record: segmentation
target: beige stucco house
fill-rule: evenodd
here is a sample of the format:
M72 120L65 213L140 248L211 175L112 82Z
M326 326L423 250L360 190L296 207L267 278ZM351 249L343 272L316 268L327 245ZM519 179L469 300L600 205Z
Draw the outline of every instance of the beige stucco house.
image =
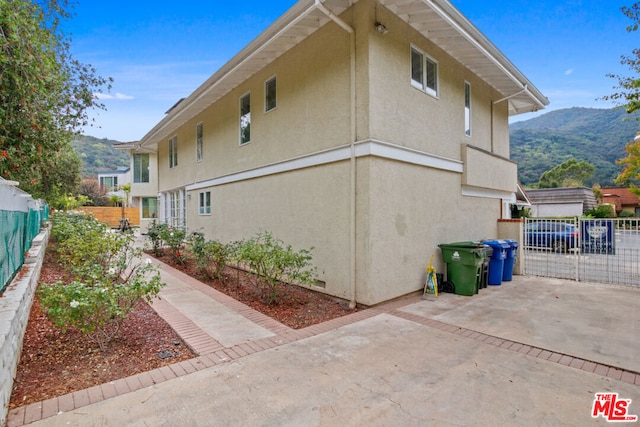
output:
M160 219L222 241L245 239L264 229L297 248L312 248L319 275L318 290L357 303L371 305L422 289L428 259L435 253L438 270L443 270L438 243L497 237L499 218L508 217L517 189L517 165L510 160L508 117L541 109L549 102L515 66L446 0L301 0L190 95L175 106L132 150L157 156L158 212Z
M139 220L140 228L144 233L148 228L150 222L158 219L158 191L159 187L158 178L158 167L157 154L154 150L150 150L140 146L140 142L126 142L113 145L116 149L130 153L130 165L129 169L130 173L129 179L126 183L131 184L131 191L129 195L129 202L131 206L139 208Z

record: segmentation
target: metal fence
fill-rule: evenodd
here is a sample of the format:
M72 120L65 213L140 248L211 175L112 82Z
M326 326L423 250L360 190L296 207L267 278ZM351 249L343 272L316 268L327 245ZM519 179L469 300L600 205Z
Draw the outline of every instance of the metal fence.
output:
M5 288L22 266L24 259L24 254L30 249L32 240L38 234L43 223L48 217L48 204L32 199L30 195L19 189L12 183L0 179L0 292Z
M593 219L581 218L558 219L532 218L525 221L523 240L523 264L524 274L602 283L640 286L640 218Z

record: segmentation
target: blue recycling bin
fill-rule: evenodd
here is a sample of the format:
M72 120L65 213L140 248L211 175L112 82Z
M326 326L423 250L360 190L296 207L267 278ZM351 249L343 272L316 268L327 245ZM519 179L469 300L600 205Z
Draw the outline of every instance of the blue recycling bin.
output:
M506 259L505 257L502 279L504 281L511 281L512 279L515 262L517 256L517 252L519 244L516 240L508 239L504 239L511 246L507 250Z
M506 258L507 252L511 245L503 240L483 240L482 243L489 246L494 250L489 261L488 284L491 285L501 285L504 269L504 262Z

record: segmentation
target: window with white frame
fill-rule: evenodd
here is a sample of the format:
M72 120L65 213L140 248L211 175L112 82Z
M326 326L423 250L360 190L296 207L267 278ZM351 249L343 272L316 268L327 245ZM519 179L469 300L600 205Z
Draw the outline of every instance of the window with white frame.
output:
M414 47L411 47L411 85L435 97L438 97L438 62L434 59L428 56L421 51Z
M154 197L152 198L148 198L144 197L146 198L142 198L142 218L147 219L156 218L158 215L158 199Z
M243 145L249 143L251 139L251 121L250 94L246 94L240 98L240 121L239 125L240 129L240 145Z
M465 102L464 116L465 136L471 136L471 86L468 82L464 82L464 92Z
M163 193L164 219L164 222L171 226L185 228L186 226L186 204L185 197L186 193L184 189Z
M173 136L169 141L169 168L173 168L177 166L178 164L178 143L177 136Z
M270 79L265 82L265 112L268 112L276 108L277 104L277 89L276 76Z
M100 186L106 190L107 191L116 191L118 186L118 177L116 176L101 176L100 179Z
M200 192L199 195L199 214L202 215L207 215L211 214L211 194L210 190L205 192Z
M133 154L133 175L134 183L149 183L149 153L143 153L141 154Z
M203 159L203 123L199 123L197 124L196 135L196 162L201 162Z

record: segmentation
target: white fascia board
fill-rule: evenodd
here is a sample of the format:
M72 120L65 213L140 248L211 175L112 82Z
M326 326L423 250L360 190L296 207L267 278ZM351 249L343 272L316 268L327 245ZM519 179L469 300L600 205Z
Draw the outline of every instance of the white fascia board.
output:
M347 160L351 158L351 145L347 144L336 148L322 151L272 164L195 183L186 186L186 191L193 191L225 184L263 177L271 175L323 165ZM426 153L389 143L375 140L367 140L354 143L354 154L356 158L372 156L458 173L463 173L463 162Z
M462 196L485 198L496 199L501 199L505 201L510 201L515 200L515 193L496 190L463 185L462 188Z

